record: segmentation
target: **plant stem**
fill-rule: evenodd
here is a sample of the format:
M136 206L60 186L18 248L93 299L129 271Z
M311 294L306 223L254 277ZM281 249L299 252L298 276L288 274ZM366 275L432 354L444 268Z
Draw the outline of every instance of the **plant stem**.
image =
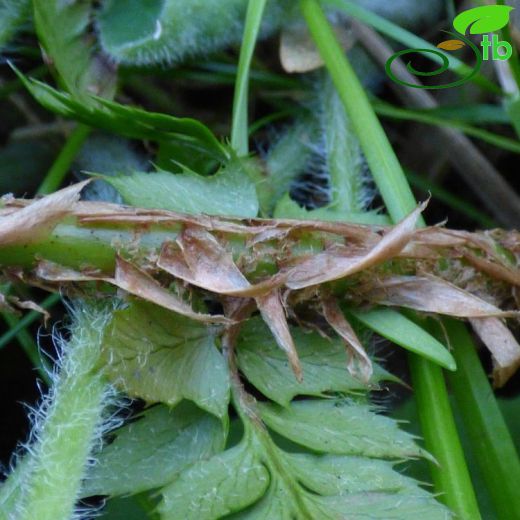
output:
M249 0L246 17L243 39L240 52L233 104L232 128L231 133L231 145L239 155L247 155L248 151L248 94L249 74L252 57L260 27L266 0Z
M465 429L478 465L485 482L499 519L504 520L511 518L511 512L520 510L520 496L518 492L518 482L520 482L520 461L509 431L495 398L493 391L476 352L471 336L463 324L452 319L445 319L444 324L453 348L452 352L457 362L458 370L456 374L447 374L457 405L465 425Z
M465 458L458 439L458 435L453 418L442 372L440 368L424 361L416 356L410 356L409 361L414 391L418 407L418 412L425 444L431 452L434 446L434 455L438 464L430 463L430 469L435 488L440 494L439 499L449 507L460 519L477 520L481 518L466 464ZM438 392L439 387L445 391ZM446 422L446 417L451 418Z
M36 443L27 454L29 467L25 469L20 498L21 503L17 504L18 520L51 520L72 518L85 468L100 421L106 394L107 385L102 376L96 369L99 358L104 329L108 313L104 311L89 311L82 309L75 313L76 322L73 328L71 338L66 346L59 377L51 392L50 401L43 424L37 426Z
M61 151L46 175L37 192L42 195L48 194L59 188L71 165L78 152L91 131L89 127L79 124L71 133ZM16 317L6 313L2 313L2 316L9 326L11 328L2 339L4 342L10 340L14 334L27 355L39 372L44 381L48 384L49 382L48 376L38 353L38 348L32 337L24 328L33 320L20 327L20 322ZM9 337L5 341L5 336Z
M317 0L300 0L303 13L312 36L338 91L366 157L373 176L393 222L400 220L417 205L400 164L372 108L364 90L347 59ZM415 391L427 449L442 465L442 478L437 471L433 476L437 491L443 494L444 501L462 518L479 519L480 515L450 407L445 383L440 369L419 357L410 354L410 362L415 384ZM450 460L456 460L457 464L450 464Z
M79 123L78 126L72 131L59 154L45 177L39 188L37 193L42 195L51 193L59 188L63 181L72 163L87 137L90 133L91 129L87 126Z

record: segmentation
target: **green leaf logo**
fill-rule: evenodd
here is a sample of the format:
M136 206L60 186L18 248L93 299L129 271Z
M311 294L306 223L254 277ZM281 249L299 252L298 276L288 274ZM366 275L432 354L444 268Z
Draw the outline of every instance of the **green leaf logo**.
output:
M497 31L501 29L509 23L510 11L515 8L503 5L490 5L475 8L462 12L454 19L453 24L454 28L461 34L465 34L468 29L470 34L482 34Z

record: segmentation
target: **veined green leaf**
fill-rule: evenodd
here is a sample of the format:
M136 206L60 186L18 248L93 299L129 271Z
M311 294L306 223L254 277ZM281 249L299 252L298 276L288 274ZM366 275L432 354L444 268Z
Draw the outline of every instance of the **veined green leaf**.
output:
M117 189L127 204L148 208L164 209L192 214L204 214L228 216L249 217L256 217L259 209L259 204L254 182L248 177L242 166L242 161L238 159L230 162L214 175L205 177L190 171L178 174L161 171L149 174L143 173L135 173L129 176L105 177L105 180Z
M156 406L144 411L137 419L116 431L114 441L104 447L99 453L95 454L96 462L87 476L82 492L82 496L101 495L118 496L137 493L169 484L178 473L197 461L208 459L223 450L225 442L225 430L219 420L185 400L173 409L162 405Z
M367 198L365 194L366 189L364 185L365 177L363 170L364 165L359 142L353 130L351 122L347 116L338 94L330 78L326 77L319 85L320 112L324 143L323 144L327 171L330 177L331 195L330 209L334 211L351 213L360 212L366 208Z
M276 432L296 443L317 452L341 455L360 455L375 458L397 459L426 456L425 452L416 445L412 436L399 429L396 422L386 417L374 413L369 405L358 403L352 399L323 401L319 400L297 401L287 408L272 404L259 404L260 413L265 423Z
M91 12L91 3L83 1L65 2L61 0L33 0L34 21L38 37L50 61L57 71L60 85L77 99L85 103L93 104L93 100L88 94L105 95L111 98L115 90L115 77L109 65L96 58L93 53L93 43L87 33Z
M203 519L220 519L223 513L237 512L225 517L235 520L310 519L330 519L347 518L357 520L369 518L414 520L419 517L434 520L446 520L451 517L446 508L425 491L419 488L416 482L396 472L391 462L370 457L374 452L368 447L375 438L383 437L394 457L402 460L405 451L420 454L411 437L399 431L394 421L384 418L384 426L373 433L374 423L364 415L366 405L350 402L344 416L351 417L352 423L359 422L366 426L366 453L360 456L302 453L289 453L280 448L260 424L243 413L242 405L237 404L244 426L245 436L238 446L184 471L177 481L163 490L164 499L158 509L163 513L163 520L198 519L197 513L201 512ZM298 422L299 434L295 434L295 425L287 416L287 410L274 405L262 405L264 419L269 408L271 424L276 418L288 428L287 437L315 436L317 430L323 430L321 437L325 454L338 447L338 439L351 437L352 427L346 428L344 418L337 422L333 408L347 406L345 402L321 400L295 403L290 409L312 406L316 415L309 415ZM248 455L253 471L243 471L242 481L235 480L244 466L239 463L230 464L227 460L236 458L240 447L241 461ZM240 504L242 486L246 487L246 499ZM227 478L234 487L221 485L222 477ZM411 449L402 449L406 443ZM264 469L258 476L258 468Z
M103 352L107 375L131 396L139 397L151 403L161 402L174 406L183 399L191 400L201 408L221 418L226 416L229 398L229 379L226 365L215 345L214 331L209 327L151 304L137 301L124 310L115 311L114 316L106 331Z
M389 461L356 456L326 455L315 455L307 453L287 453L286 458L299 481L307 488L322 495L329 496L344 493L355 493L385 491L401 491L407 489L412 489L416 487L415 481L393 470L394 463Z
M298 328L292 328L291 333L296 344L303 373L303 380L300 384L295 378L284 352L278 347L265 323L258 318L252 318L242 326L237 348L237 358L239 367L249 381L268 398L283 406L287 406L296 395L322 396L327 392L353 392L367 390L366 384L350 375L347 369L347 355L344 344L338 339L326 339L316 333L306 333ZM371 384L377 386L379 381L393 378L378 365L374 363L374 375Z
M254 438L247 434L238 445L218 455L207 461L197 463L183 472L177 480L162 490L163 500L160 505L161 520L211 520L221 518L229 514L242 509L253 503L264 494L269 482L269 474L265 466L261 463L254 445Z
M347 518L354 520L363 520L367 518L385 520L415 520L419 518L423 520L449 520L453 515L424 491L418 488L408 493L388 493L384 494L378 493L373 493L368 501L366 492L346 497L341 495L316 497L310 494L307 500L308 508L311 513L311 518L318 518L325 520L335 520L339 518Z
M377 333L402 347L423 357L449 370L456 370L456 364L454 359L450 352L435 338L419 326L400 313L391 309L382 308L370 310L365 312L353 309L349 309L348 313L364 325Z
M0 0L0 49L10 42L17 30L30 16L30 0Z
M164 114L150 112L137 108L119 104L96 96L90 96L95 103L95 107L78 100L66 93L58 91L43 82L27 78L15 69L16 73L36 100L46 108L64 117L72 118L89 126L135 139L148 139L158 141L168 141L179 140L183 142L184 146L193 148L193 153L204 153L218 158L222 160L228 158L228 153L225 148L205 125L198 121L190 118L178 118Z

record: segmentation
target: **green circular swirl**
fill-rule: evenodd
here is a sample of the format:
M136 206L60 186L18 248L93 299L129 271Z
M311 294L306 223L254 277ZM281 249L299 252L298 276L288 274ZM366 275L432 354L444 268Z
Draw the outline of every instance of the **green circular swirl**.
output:
M476 62L470 73L463 77L455 81L446 84L436 85L418 85L404 81L395 76L391 68L394 61L404 55L414 53L420 53L424 54L428 53L437 55L442 60L442 64L438 68L433 71L427 72L423 72L415 69L410 61L407 62L406 67L409 72L416 76L436 76L448 70L449 66L449 60L447 55L440 51L426 48L410 49L401 50L390 57L385 64L385 69L388 76L395 82L401 85L413 88L426 89L443 89L457 87L471 80L479 71L483 61L482 56L477 46L470 40L460 34L448 33L465 42L472 50L476 58Z

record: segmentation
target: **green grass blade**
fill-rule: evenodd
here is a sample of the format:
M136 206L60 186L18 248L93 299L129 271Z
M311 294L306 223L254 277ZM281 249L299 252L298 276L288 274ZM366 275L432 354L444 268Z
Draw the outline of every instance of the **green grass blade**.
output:
M248 152L248 96L249 74L253 54L261 23L264 9L266 4L266 0L249 0L244 31L243 39L240 52L233 104L232 126L231 137L231 145L239 155L246 155Z
M38 194L45 195L53 192L59 189L73 162L88 136L90 135L91 129L87 126L80 124L71 132L64 145L56 159L47 173L38 190Z
M372 108L363 88L358 80L320 6L316 0L300 0L302 10L312 36L337 88L360 142L373 176L393 221L398 221L416 207L416 203L401 166ZM441 369L421 357L410 355L411 368L417 385L415 389L427 448L438 461L456 460L456 464L443 465L442 478L435 478L437 492L444 494L445 502L462 518L479 519L480 515L451 410L449 406L447 392Z
M451 371L456 370L456 361L443 344L419 326L395 310L382 308L366 311L361 311L350 308L347 312L365 326L370 329L400 346L425 358Z
M512 124L518 137L520 137L520 97L518 96L511 99L505 99L504 105L509 116Z
M381 116L393 119L411 121L442 127L455 128L460 130L467 135L481 140L499 148L516 153L520 153L520 141L501 136L492 132L475 127L460 121L438 116L427 111L416 110L399 107L378 100L373 102L373 106L376 113Z
M503 106L491 104L463 104L457 105L445 105L434 108L416 109L419 112L433 115L437 117L445 117L469 124L477 124L481 125L488 124L500 124L511 125L511 119Z
M504 520L512 518L511 513L520 511L520 495L517 490L520 479L520 461L512 439L473 344L472 339L464 324L451 319L444 322L453 348L453 353L459 367L456 374L448 374L448 379L459 410L463 419L472 450L499 518Z
M412 377L412 383L418 406L418 412L426 447L430 449L435 446L434 455L438 464L431 463L430 467L435 489L441 493L439 499L449 507L460 519L477 520L481 518L471 482L453 418L447 392L438 390L445 387L442 371L438 366L431 365L418 356L410 356L409 360ZM452 441L457 438L457 442Z

